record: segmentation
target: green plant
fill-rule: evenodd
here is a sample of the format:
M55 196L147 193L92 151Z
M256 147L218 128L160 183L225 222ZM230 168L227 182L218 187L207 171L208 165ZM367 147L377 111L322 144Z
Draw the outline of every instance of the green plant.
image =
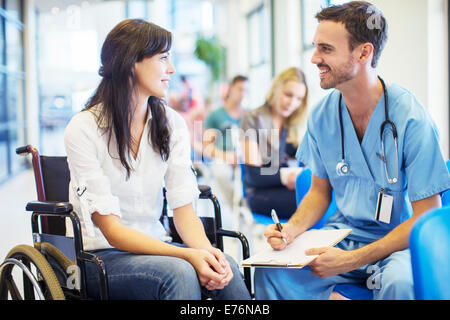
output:
M210 38L206 38L199 36L196 42L196 46L194 52L197 58L205 63L210 69L212 82L216 82L220 81L225 69L225 61L226 53L225 48L215 36Z

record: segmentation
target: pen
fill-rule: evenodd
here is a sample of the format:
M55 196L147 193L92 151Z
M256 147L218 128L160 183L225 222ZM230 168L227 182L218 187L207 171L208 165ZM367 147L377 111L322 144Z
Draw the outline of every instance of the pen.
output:
M273 209L272 208L271 215L273 220L276 225L279 232L283 231L282 230L282 226L280 222L279 221L276 211ZM282 238L285 243L286 243L286 239L284 237Z

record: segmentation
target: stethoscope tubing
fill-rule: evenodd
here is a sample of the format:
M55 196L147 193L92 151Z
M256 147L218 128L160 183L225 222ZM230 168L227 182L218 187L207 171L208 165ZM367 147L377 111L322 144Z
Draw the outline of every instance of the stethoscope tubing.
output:
M383 152L385 172L388 183L393 184L398 183L398 168L399 164L398 149L398 139L397 130L395 124L389 119L388 108L388 95L385 83L383 79L379 75L378 77L382 84L384 93L385 115L385 121L381 124L380 129L380 138L382 146L382 152ZM383 135L386 125L392 126L391 127L395 145L396 152L397 168L396 176L394 178L390 178L387 168L387 157L386 157L383 139ZM341 139L341 162L337 166L337 170L338 174L343 175L347 175L349 172L349 165L345 161L344 133L343 123L342 116L342 94L340 94L339 103L339 119Z

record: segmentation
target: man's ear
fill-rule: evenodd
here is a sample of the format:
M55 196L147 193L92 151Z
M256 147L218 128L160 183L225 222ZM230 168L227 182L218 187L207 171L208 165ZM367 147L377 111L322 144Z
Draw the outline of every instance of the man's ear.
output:
M358 60L359 62L365 64L369 62L371 64L373 57L374 48L372 44L370 43L364 43L359 46L358 55L359 53Z

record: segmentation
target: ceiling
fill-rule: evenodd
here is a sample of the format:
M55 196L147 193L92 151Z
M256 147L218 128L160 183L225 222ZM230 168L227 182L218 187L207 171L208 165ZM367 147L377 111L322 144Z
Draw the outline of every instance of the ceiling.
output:
M134 1L132 0L35 0L34 2L36 7L40 13L49 12L53 9L51 8L57 7L61 10L65 10L68 6L72 5L76 5L81 6L83 2L86 2L90 4L95 3L106 1L124 1L122 2L130 1ZM206 1L215 2L220 2L220 0L208 0ZM154 0L152 0L145 0L150 2ZM203 0L194 0L197 1L205 1Z

